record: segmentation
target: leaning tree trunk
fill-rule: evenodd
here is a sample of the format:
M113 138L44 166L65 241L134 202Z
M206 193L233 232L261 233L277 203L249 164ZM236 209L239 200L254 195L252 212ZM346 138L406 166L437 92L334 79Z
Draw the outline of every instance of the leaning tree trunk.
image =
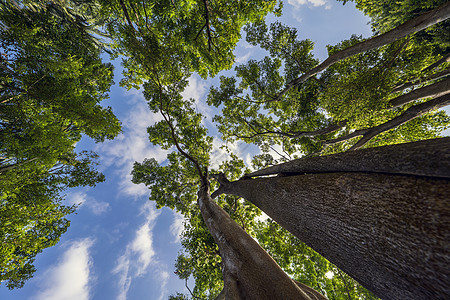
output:
M334 172L332 167L323 173L298 175L305 171L300 168L294 172L292 169L283 176L252 179L247 178L231 183L222 177L220 191L212 196L222 193L238 195L253 203L282 226L351 276L378 296L385 299L447 299L450 294L450 231L450 207L448 201L450 197L450 186L448 178L449 139L442 139L447 142L443 149L436 150L431 147L415 154L410 153L402 158L400 149L406 149L409 144L392 146L399 152L395 155L390 150L391 146L383 147L385 152L398 157L396 164L410 167L416 165L419 169L422 162L445 160L447 176L436 177L396 174L389 174L389 167L384 168L385 173L370 172L370 162L362 160L363 172L354 172L354 168L358 169L357 151L349 153L351 170L345 171L346 153L339 154L338 171ZM384 160L393 161L386 155L383 159L382 150L378 149L378 154L373 156L371 164L375 167L386 165ZM413 156L415 161L408 161ZM312 158L317 162L319 158ZM439 156L434 158L433 153Z
M209 188L203 185L198 194L198 202L203 218L215 241L218 245L220 254L222 258L224 283L224 290L221 294L222 298L233 300L236 299L253 299L257 300L266 299L286 299L327 300L324 296L312 289L303 285L299 285L288 276L276 263L258 244L255 240L251 237L235 222L231 219L227 213L214 202L212 200L209 194Z

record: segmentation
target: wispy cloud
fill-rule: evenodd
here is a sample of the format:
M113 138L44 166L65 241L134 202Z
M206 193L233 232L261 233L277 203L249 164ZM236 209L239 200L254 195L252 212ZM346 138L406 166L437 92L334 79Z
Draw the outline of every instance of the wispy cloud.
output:
M149 265L151 264L154 259L155 253L152 240L153 235L152 232L156 219L159 214L150 202L147 202L142 208L141 214L145 215L145 222L136 230L134 239L127 245L125 251L118 259L112 272L119 277L118 284L118 288L119 292L117 298L119 300L123 300L127 299L127 294L133 279L142 276L147 273Z
M154 146L149 142L146 128L161 120L161 116L150 111L144 98L141 91L131 90L127 92L130 99L127 104L131 106L129 110L130 112L123 121L123 131L125 132L112 141L108 141L99 145L97 150L101 153L102 161L105 166L114 166L120 178L120 192L132 196L140 196L148 194L148 190L145 186L132 184L130 172L135 161L141 162L146 158L154 158L162 162L166 157L167 152L159 148Z
M288 3L292 5L297 9L304 5L316 7L323 6L325 6L325 9L330 9L332 4L328 3L328 0L288 0Z
M75 205L73 204L79 205L79 209L81 207L85 207L89 209L94 215L100 215L104 213L110 209L110 207L109 203L102 201L97 200L83 192L72 192L67 195L67 200L69 205Z
M90 285L92 281L92 275L90 271L92 263L89 253L90 247L94 244L93 240L89 238L85 238L71 243L61 259L54 265L49 268L38 280L41 284L42 290L31 299L48 300L85 300L89 299Z
M182 94L183 98L188 99L192 98L196 100L197 102L201 99L203 98L206 93L207 89L207 86L201 78L197 75L192 75L189 79L189 84L183 92Z
M180 236L184 228L184 222L185 220L182 214L178 213L174 211L173 213L174 217L174 220L171 226L170 227L170 232L173 236L174 237L174 241L172 242L176 243L180 242Z
M239 56L236 58L236 62L239 63L243 63L247 62L247 61L250 57L252 53L250 52L246 53L245 55Z
M158 275L159 279L161 282L161 293L159 298L157 299L159 300L166 299L168 291L167 290L167 285L170 277L168 272L166 271L160 271Z

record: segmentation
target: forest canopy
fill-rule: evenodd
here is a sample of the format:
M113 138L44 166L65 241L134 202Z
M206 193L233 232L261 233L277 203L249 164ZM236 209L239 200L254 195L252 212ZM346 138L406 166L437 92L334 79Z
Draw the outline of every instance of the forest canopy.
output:
M405 289L402 282L383 289L381 284L364 281L360 273L347 274L320 254L324 250L311 248L274 218L263 219L260 205L230 190L233 186L249 184L258 170L301 159L307 160L339 153L350 153L369 148L394 149L386 146L437 139L449 127L450 117L441 109L449 104L449 28L450 5L445 1L399 2L355 1L356 7L370 17L373 36L366 38L354 35L335 45L327 46L328 58L322 62L314 54L314 42L299 38L298 30L276 21L268 25L265 18L269 13L280 17L283 5L281 1L147 1L124 0L112 1L22 1L0 2L0 144L0 234L1 240L0 281L12 289L20 287L34 274L34 257L46 248L55 245L70 223L65 217L77 208L64 205L64 190L79 186L93 186L106 179L96 168L97 153L75 150L76 143L85 135L99 144L121 133L121 122L104 103L113 82L113 66L102 59L107 53L112 58L120 58L123 69L122 87L141 90L151 112L160 115L160 120L147 129L149 141L169 153L163 164L150 157L135 163L131 174L133 183L146 185L157 208L167 207L183 215L185 221L181 242L183 249L175 262L176 274L185 282L190 294L171 295L171 299L204 299L243 298L247 295L278 295L322 299L376 299L398 290L400 297ZM234 67L233 76L220 76L220 85L211 87L205 104L218 113L213 119L229 157L216 167L211 161L214 138L205 124L206 115L197 105L198 99L186 99L183 95L193 74L207 78ZM237 65L234 49L243 35L247 43L264 51L266 57ZM260 152L249 165L228 147L239 141L256 145ZM264 291L263 279L254 277L256 270L267 272L282 282L278 290ZM437 187L445 186L449 181L426 173L424 177ZM398 177L368 177L367 191L371 180L397 182ZM328 178L318 176L320 184L311 184L311 190L320 188ZM440 296L440 282L436 292L424 289L423 295ZM253 251L265 259L260 266ZM190 278L194 278L194 288L187 286ZM292 172L307 175L315 170ZM292 175L276 171L279 177ZM409 184L402 176L398 182ZM353 232L355 240L364 239ZM341 180L353 180L352 175Z

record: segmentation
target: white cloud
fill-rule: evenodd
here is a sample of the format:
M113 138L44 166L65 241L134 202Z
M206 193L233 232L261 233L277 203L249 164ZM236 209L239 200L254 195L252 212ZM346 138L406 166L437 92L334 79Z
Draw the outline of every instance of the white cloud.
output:
M118 259L116 265L112 271L112 273L119 276L118 285L119 293L117 297L118 300L123 300L127 299L127 293L131 285L133 279L142 276L146 274L149 266L154 259L155 253L152 240L153 235L152 232L156 219L159 214L150 202L148 202L142 207L141 214L145 215L146 219L145 221L136 231L134 239L127 245L125 251Z
M154 158L161 162L166 158L167 152L158 147L153 146L148 140L147 127L161 120L161 116L150 111L141 91L131 90L127 92L131 97L127 104L131 106L130 112L123 121L123 133L112 141L108 141L99 145L97 151L101 152L103 164L107 166L114 166L118 175L121 179L119 185L120 192L133 196L141 196L148 194L148 189L143 185L132 184L130 172L135 161L141 162L146 158Z
M49 268L43 275L38 278L43 288L33 299L46 300L86 300L90 298L89 294L93 279L90 270L92 263L89 253L89 249L94 243L92 239L86 238L71 243L69 247L57 264Z
M74 192L68 194L68 205L75 205L73 204L79 205L79 208L84 207L88 208L95 215L99 215L104 213L109 210L110 206L109 203L103 201L99 201L83 192Z
M242 56L237 57L236 60L237 63L245 63L250 57L252 53L250 52L248 52L248 53Z
M159 272L158 276L161 281L161 293L159 298L157 299L159 300L166 299L167 297L167 285L169 278L169 273L166 271L163 271Z
M174 217L174 220L171 226L170 227L170 233L173 235L174 239L174 243L176 243L180 242L180 236L184 228L184 222L185 220L182 214L178 213L174 211L173 213Z
M211 119L213 112L213 108L207 105L205 98L207 91L207 85L204 80L199 77L199 76L194 74L188 79L189 83L185 90L183 91L182 95L184 99L191 99L191 98L195 100L194 104L197 112L202 113L207 119Z
M325 6L326 9L330 9L331 8L331 4L329 4L327 0L288 0L288 3L292 5L296 8L298 9L299 8L303 5L313 6L314 7Z
M204 95L205 95L207 90L207 86L203 80L197 75L193 75L188 79L189 83L185 90L184 90L182 94L183 98L188 99L192 98L196 100L197 103Z

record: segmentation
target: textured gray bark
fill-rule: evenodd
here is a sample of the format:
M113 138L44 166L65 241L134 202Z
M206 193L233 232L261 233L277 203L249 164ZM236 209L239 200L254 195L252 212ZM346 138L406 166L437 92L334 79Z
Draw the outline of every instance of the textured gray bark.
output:
M318 157L313 157L305 159L299 159L263 169L246 175L248 177L252 177L279 174L281 173L289 175L308 173L351 172L370 172L411 175L450 178L450 137L436 139L372 148L362 149L357 151L347 152Z
M412 81L404 83L394 88L391 93L395 93L400 92L408 88L410 88L416 85L417 85L428 82L428 81L440 79L449 75L450 73L450 68L449 68L437 73L433 74L426 78L420 80ZM396 100L394 98L391 103Z
M450 93L450 78L448 78L433 84L420 88L391 100L389 103L391 105L390 109L398 107L416 100L419 100L424 98L431 97L436 98Z
M255 240L251 237L235 222L230 218L228 214L211 199L208 188L203 185L198 194L198 201L202 216L209 230L219 247L219 251L222 258L225 299L253 299L257 300L264 299L313 299L326 300L325 297L309 288L298 286L276 263L259 245ZM314 298L310 298L309 295L314 295Z
M282 226L332 262L382 299L447 299L450 294L450 243L450 207L448 201L450 197L449 179L372 173L325 173L254 179L245 179L234 182L222 181L221 192L240 196L253 203Z

